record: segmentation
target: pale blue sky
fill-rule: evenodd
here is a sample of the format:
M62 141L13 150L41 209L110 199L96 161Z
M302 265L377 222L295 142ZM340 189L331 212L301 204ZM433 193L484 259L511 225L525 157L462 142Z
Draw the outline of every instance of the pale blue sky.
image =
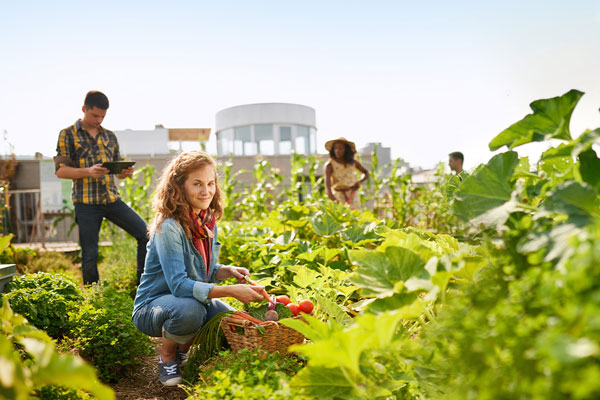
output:
M103 90L112 102L104 126L110 129L152 129L158 122L167 127L214 127L214 115L219 110L236 105L263 102L292 102L316 108L319 146L332 137L345 136L360 145L375 141L392 148L392 155L429 169L453 150L464 151L468 168L491 157L487 144L493 136L529 112L528 104L535 99L560 95L572 88L586 92L573 117L572 130L576 136L584 129L600 127L600 1L430 1L426 2L402 1L147 1L141 2L27 1L19 2L0 0L0 132L5 129L18 154L54 154L59 130L79 118L83 95L90 89Z

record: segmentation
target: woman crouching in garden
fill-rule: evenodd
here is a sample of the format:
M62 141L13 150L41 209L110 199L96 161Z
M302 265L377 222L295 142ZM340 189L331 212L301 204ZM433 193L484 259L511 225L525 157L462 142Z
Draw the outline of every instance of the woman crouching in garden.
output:
M214 160L208 154L198 151L183 153L172 160L165 169L159 181L153 203L156 215L150 227L150 237L144 271L141 277L135 300L132 320L137 329L149 336L163 338L159 349L158 368L160 381L167 386L173 386L182 382L180 363L200 328L214 316L233 308L216 298L233 297L244 303L261 300L260 290L264 287L245 284L218 286L211 283L233 277L241 284L249 274L248 269L217 264L220 248L217 238L217 227L215 223L222 215L223 209Z

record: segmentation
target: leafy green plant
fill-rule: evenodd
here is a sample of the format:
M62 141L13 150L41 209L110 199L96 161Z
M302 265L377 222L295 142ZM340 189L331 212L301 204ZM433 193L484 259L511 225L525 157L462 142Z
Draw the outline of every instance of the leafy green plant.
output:
M11 243L11 241L14 236L13 234L9 234L5 235L0 235L0 263L7 264L17 264L18 271L21 271L23 267L32 261L37 256L37 252L35 250L28 248L15 248Z
M35 390L35 397L44 400L87 400L93 398L85 392L79 389L79 390L72 389L68 387L62 386L57 386L48 385Z
M53 251L46 251L44 252L40 252L34 255L27 263L21 264L17 264L17 270L23 274L33 274L39 272L55 272L64 273L79 277L80 275L80 269L74 265L71 258L62 253Z
M98 266L102 280L115 287L118 291L126 293L133 299L136 293L137 285L136 264L137 266L137 242L132 238L128 237L111 244L113 245L101 248L102 260Z
M25 275L17 277L8 285L10 291L5 295L14 310L27 318L30 323L37 327L46 331L51 337L59 338L68 334L71 328L71 323L68 317L68 313L77 308L82 299L81 293L73 279L63 274L53 274L41 272L35 274Z
M107 382L114 381L124 371L138 365L137 357L152 353L152 347L148 337L137 330L131 322L131 314L133 307L133 300L127 295L108 284L104 286L93 286L85 292L86 302L77 309L69 313L69 319L72 325L71 337L81 356L92 363L97 368L100 379Z
M293 357L280 355L276 353L266 353L260 350L242 350L238 352L225 351L220 353L218 357L209 361L201 370L199 378L201 383L192 388L188 388L189 399L246 399L250 400L269 399L277 400L290 399L306 399L300 392L291 390L287 383L290 375L294 375L302 366L302 362Z
M35 389L39 393L54 392L49 387L56 385L66 386L74 390L82 390L91 394L97 399L115 399L114 394L111 389L99 383L93 368L86 364L78 357L68 354L59 354L56 350L54 343L45 333L28 324L22 316L14 313L10 307L8 299L4 298L2 307L0 311L2 324L0 326L0 359L2 363L0 382L0 398L20 400L29 399Z

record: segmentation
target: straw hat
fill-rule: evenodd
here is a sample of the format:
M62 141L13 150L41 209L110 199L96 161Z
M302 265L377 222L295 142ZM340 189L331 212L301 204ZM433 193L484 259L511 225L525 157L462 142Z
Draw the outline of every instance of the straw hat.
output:
M356 154L356 147L354 142L349 141L343 137L339 137L339 138L327 141L325 144L325 147L327 151L331 151L333 147L334 143L339 142L345 143L345 144L349 145L354 154L355 152Z

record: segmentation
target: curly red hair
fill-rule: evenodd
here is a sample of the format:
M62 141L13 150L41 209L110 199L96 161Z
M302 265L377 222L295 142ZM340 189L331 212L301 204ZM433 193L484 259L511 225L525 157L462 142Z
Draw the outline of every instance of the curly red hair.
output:
M205 220L211 219L213 215L217 221L222 217L223 211L223 203L221 191L219 186L215 160L208 154L201 151L191 151L180 154L171 160L164 170L158 183L153 201L153 208L156 213L155 217L149 229L151 233L157 231L162 223L167 218L172 218L180 224L184 230L188 238L191 238L190 213L193 212L191 207L186 199L183 186L189 174L194 171L207 166L211 166L215 173L215 194L209 206L209 213L205 216Z

